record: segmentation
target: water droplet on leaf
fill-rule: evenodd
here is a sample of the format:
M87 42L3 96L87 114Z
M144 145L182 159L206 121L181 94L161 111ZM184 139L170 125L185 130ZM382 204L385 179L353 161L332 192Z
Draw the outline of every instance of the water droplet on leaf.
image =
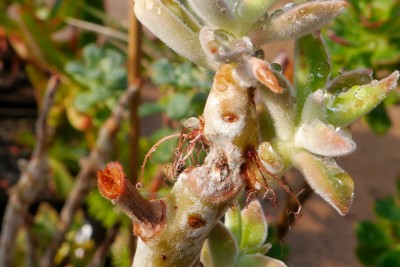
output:
M287 3L282 6L282 10L285 11L289 10L290 9L291 9L297 5L295 2L289 2Z
M147 0L145 3L145 7L149 10L153 9L154 5L154 1L152 0Z

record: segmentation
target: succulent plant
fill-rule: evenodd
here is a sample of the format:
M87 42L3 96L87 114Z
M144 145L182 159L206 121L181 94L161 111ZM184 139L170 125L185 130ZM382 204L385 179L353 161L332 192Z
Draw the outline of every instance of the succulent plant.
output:
M236 246L261 249L264 233L254 236L247 234L238 239L238 232L224 244L234 256L230 258L213 257L222 249L213 242L215 235L230 236L218 221L244 190L250 195L254 193L262 195L269 192L272 183L280 183L289 194L296 197L279 178L293 166L301 171L312 188L342 215L347 213L352 203L354 187L351 177L337 165L335 159L353 152L356 146L347 128L351 123L371 110L385 98L387 92L396 87L399 76L398 70L380 81L372 80L371 73L365 70L359 70L342 74L332 80L330 60L318 29L338 15L347 4L343 0L312 1L297 5L290 3L271 14L266 13L274 1L258 0L251 1L203 0L173 1L140 0L135 2L135 12L139 20L151 31L175 51L200 66L216 70L213 84L202 117L191 119L191 129L185 129L182 138L190 144L200 142L210 148L202 166L189 166L181 172L170 194L159 200L146 203L125 179L122 167L112 163L102 172L98 174L100 191L124 209L134 222L136 234L140 237L133 266L149 265L184 266L197 264L203 242L209 236L200 261L207 266L222 266L212 260L230 261L223 266L244 266L251 263L255 266L285 266L281 263L255 254L243 256L237 250ZM297 38L296 45L295 80L293 85L263 57L260 47L264 42ZM128 195L147 206L151 214L145 214L128 200ZM229 211L225 223L230 224ZM254 204L249 204L249 210L242 213L250 212ZM253 223L256 228L261 225Z

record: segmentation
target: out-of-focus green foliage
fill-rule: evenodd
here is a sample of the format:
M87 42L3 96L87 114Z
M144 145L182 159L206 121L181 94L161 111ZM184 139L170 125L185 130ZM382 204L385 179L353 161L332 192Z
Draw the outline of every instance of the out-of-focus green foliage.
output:
M334 20L331 27L326 31L327 39L327 45L331 54L333 73L339 73L343 69L371 68L378 77L380 78L400 68L400 31L399 33L400 22L399 18L400 12L400 2L396 0L375 1L365 0L351 0L349 5L340 17ZM391 101L387 100L366 116L366 120L373 131L378 134L384 134L391 128L391 122L385 107L390 104L400 103L400 95L398 91L392 91L388 97Z
M83 89L79 90L75 96L72 103L74 108L79 112L86 114L92 118L94 125L98 128L110 114L121 92L127 88L127 74L124 66L125 58L120 52L114 49L104 49L93 44L89 44L82 49L82 60L76 61L69 61L65 67L66 72L76 81L83 86Z
M397 186L397 193L396 195L376 200L374 208L377 219L373 221L364 221L358 224L356 230L358 245L356 252L357 255L362 264L366 266L372 266L385 267L400 266L400 185L400 179L398 179Z

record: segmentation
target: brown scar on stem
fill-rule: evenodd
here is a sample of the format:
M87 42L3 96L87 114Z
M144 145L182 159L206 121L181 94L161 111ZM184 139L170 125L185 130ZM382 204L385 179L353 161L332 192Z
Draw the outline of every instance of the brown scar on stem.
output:
M231 123L237 121L239 119L237 115L232 113L224 113L226 114L222 114L222 119L226 122L227 122Z
M199 228L205 225L206 223L206 221L198 215L197 214L193 214L189 216L188 223L190 227L195 228Z

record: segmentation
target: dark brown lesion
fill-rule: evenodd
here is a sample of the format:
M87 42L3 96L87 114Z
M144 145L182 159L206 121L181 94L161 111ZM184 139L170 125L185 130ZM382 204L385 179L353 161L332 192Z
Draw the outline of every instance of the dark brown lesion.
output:
M204 226L205 224L206 226L206 222L200 215L196 214L191 214L188 219L188 225L193 228L199 228Z
M237 121L239 118L236 114L228 112L223 114L222 115L222 119L226 122L231 123Z

